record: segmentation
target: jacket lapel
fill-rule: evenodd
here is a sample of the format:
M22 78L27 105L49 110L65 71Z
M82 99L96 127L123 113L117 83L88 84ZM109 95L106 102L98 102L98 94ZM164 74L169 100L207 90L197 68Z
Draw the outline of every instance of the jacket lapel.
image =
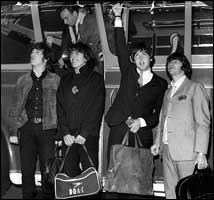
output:
M186 84L187 84L188 80L186 77L185 79L181 85L171 98L173 98L177 96L179 94L183 92L181 91L183 91Z

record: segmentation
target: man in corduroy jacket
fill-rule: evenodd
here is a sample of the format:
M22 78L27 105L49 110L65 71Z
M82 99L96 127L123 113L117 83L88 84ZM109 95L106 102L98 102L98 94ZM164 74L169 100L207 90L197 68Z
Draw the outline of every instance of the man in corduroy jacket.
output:
M34 44L31 52L30 61L32 66L32 70L26 74L22 75L17 81L12 101L11 109L9 115L9 122L10 142L16 144L20 144L20 153L21 163L22 179L23 199L31 199L35 198L36 194L35 180L34 178L36 167L37 156L39 156L40 165L40 169L42 177L42 193L45 194L43 184L45 169L45 164L48 158L52 156L54 149L54 143L56 135L57 126L56 103L56 92L59 84L60 78L59 76L48 71L47 67L51 51L44 42Z

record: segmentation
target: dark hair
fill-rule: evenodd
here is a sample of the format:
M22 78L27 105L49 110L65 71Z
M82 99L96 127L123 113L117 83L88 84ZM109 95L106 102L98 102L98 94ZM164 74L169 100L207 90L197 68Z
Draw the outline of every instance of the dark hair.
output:
M77 5L73 5L69 6L67 5L65 5L61 7L56 10L57 13L59 14L64 10L66 9L69 10L70 13L73 13L75 11L78 13L80 9L83 9L87 12L85 13L90 13L90 14L94 13L92 11L92 9L90 5L84 5L84 7L81 7Z
M131 59L133 60L136 53L140 50L146 52L150 57L150 67L152 68L155 62L155 59L153 55L152 54L152 50L143 42L136 44L132 47L131 54Z
M81 53L83 53L84 56L87 61L86 62L87 66L92 69L95 67L96 63L96 59L94 54L91 49L88 45L81 42L79 42L77 43L72 45L68 50L69 61L70 63L70 56L73 50L77 51Z
M56 10L57 13L59 14L64 10L66 9L70 11L70 13L73 13L75 11L78 13L80 7L76 5L68 6L69 5L65 5L61 7Z
M192 71L192 69L189 61L185 55L181 53L177 52L173 53L167 57L166 67L166 71L167 75L171 81L172 79L172 77L168 70L168 64L172 61L174 60L178 60L182 63L182 67L181 68L184 72L187 77L187 78L191 79Z
M53 53L52 49L48 46L46 42L44 41L45 42L40 42L34 43L31 49L31 53L32 52L34 48L35 49L42 51L43 53L44 58L47 60L47 64L50 64L51 60L52 62Z

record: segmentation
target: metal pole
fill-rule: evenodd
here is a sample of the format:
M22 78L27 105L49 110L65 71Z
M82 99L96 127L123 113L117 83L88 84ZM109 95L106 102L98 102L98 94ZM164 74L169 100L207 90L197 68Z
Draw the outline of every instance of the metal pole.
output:
M38 6L38 1L32 1L30 2L31 6L31 10L32 16L33 26L35 38L35 42L42 42L43 40L41 28L39 13Z
M192 54L191 56L192 40L192 5L191 1L185 1L185 25L184 30L185 28L184 33L185 31L184 36L184 53L189 60L191 65L192 61L191 63Z

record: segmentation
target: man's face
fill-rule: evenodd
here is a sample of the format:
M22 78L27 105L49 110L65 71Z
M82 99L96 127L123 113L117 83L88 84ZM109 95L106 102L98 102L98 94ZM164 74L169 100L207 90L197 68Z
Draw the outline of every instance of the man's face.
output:
M136 62L137 68L141 71L145 71L149 69L150 67L150 56L144 51L139 50L135 55L134 58L135 64Z
M180 68L182 67L182 63L178 60L173 60L169 62L167 68L168 66L168 71L172 76L176 76L179 75L184 74L184 71Z
M33 49L31 53L30 60L31 64L34 66L43 64L43 63L47 61L44 59L43 50Z
M84 65L86 62L86 60L83 53L79 52L74 50L74 52L73 50L70 56L70 61L72 65L73 68L78 68L80 66Z
M74 12L72 14L66 7L60 14L61 19L63 20L64 24L71 26L75 25L77 19L77 15L78 16L76 11L72 11Z

